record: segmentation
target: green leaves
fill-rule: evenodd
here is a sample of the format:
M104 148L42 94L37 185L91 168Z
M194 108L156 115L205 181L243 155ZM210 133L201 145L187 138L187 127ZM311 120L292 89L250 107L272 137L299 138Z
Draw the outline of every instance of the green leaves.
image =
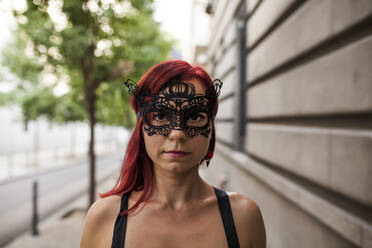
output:
M112 1L90 0L57 0L27 0L28 8L24 13L13 13L17 16L21 16L28 21L19 23L14 42L8 46L13 49L4 50L3 55L2 65L8 67L10 71L20 79L17 89L17 101L22 105L26 121L35 119L42 114L50 119L59 122L83 120L88 116L84 110L87 100L95 99L97 121L112 125L120 125L132 128L136 120L129 106L129 95L123 92L122 83L129 77L134 80L138 80L150 67L166 59L174 41L166 39L152 16L152 0L120 0ZM54 73L57 81L62 81L67 77L70 90L66 95L56 96L53 92L56 83L42 83L45 72ZM3 96L1 101L5 102L7 98ZM89 96L94 93L98 98Z
M2 56L2 65L8 68L10 72L16 75L21 80L37 83L39 80L39 76L43 69L43 66L38 60L27 55L26 54L27 43L25 39L21 37L21 32L22 31L18 30L14 32L14 42L7 47L12 47L12 49L4 49Z
M40 115L46 116L50 120L54 119L55 113L55 109L58 102L58 99L54 96L51 88L44 87L42 88L36 87L27 91L27 93L22 96L19 100L21 104L23 112L24 120L26 123L32 120L36 120Z
M58 103L55 108L54 116L54 120L59 123L75 121L82 121L84 120L88 117L84 108L84 101L82 96L81 95L77 95L76 92L70 92L58 98Z
M98 90L97 93L98 98L96 106L97 114L97 121L106 124L119 126L123 125L127 127L131 127L134 126L136 119L133 111L131 111L128 103L130 98L130 96L127 91L120 87L120 83L115 84L103 83ZM109 108L106 106L110 106Z

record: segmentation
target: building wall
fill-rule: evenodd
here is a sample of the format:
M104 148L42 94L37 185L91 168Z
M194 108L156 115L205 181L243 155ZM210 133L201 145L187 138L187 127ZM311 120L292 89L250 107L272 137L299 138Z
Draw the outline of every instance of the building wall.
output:
M221 94L219 112L216 119L217 138L216 153L206 175L207 180L216 185L227 181L226 190L241 192L255 200L261 208L266 226L268 247L372 247L372 0L219 0L214 2L211 26L211 37L208 46L208 69L213 77L221 79L224 83Z

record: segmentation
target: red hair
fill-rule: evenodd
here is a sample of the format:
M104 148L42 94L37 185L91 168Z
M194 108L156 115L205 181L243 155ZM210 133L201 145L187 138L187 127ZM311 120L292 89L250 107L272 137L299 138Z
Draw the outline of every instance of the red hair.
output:
M122 195L133 190L138 191L143 190L142 194L136 203L129 209L121 213L124 215L137 207L141 203L147 200L151 195L153 184L153 174L152 161L148 156L145 147L144 140L142 134L142 129L144 122L141 116L137 121L135 128L128 143L121 170L120 175L113 189L103 194L100 194L100 197L106 197L112 195ZM149 90L151 94L158 94L162 86L169 81L175 78L185 80L198 79L207 88L211 87L213 83L207 72L202 68L198 66L193 66L186 62L181 60L169 60L156 65L146 72L138 83L138 86L145 87ZM210 155L209 159L212 157L215 145L215 130L214 123L212 120L212 137L208 152ZM132 95L130 103L135 112L139 111L135 98ZM214 118L218 109L217 101L212 112Z

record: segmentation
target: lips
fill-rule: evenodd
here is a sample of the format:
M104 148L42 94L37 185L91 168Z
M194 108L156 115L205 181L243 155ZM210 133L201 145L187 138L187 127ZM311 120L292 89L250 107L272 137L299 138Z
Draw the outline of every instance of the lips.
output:
M187 152L186 152L179 150L169 150L171 151L166 151L165 153L173 157L181 157L191 153Z
M171 151L166 151L166 153L177 153L185 154L189 153L181 150L169 150Z

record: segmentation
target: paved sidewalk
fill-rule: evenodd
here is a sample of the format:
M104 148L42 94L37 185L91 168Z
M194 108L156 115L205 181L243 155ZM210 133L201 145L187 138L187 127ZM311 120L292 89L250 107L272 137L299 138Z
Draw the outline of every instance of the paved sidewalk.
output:
M39 236L31 236L29 232L20 236L4 247L5 248L69 248L80 247L80 239L82 232L85 216L85 211L88 200L88 195L85 194L62 209L46 219L39 224ZM98 185L97 192L104 192L112 188L115 182L115 176L112 176L107 179Z

